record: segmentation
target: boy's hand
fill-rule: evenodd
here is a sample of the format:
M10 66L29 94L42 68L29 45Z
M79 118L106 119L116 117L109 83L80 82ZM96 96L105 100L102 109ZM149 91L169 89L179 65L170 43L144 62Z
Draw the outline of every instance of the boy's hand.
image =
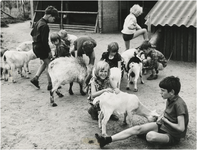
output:
M115 88L115 90L114 88L115 94L121 93L120 92L119 88Z
M106 90L105 88L105 92L109 92L113 93L113 90L111 88L107 88Z

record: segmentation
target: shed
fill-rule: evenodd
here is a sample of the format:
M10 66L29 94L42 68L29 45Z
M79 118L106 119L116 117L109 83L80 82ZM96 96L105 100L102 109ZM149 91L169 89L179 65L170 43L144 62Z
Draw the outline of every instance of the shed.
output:
M126 1L114 0L101 0L81 1L83 0L73 1L60 0L58 1L34 1L31 3L32 17L33 15L32 22L36 22L44 15L44 11L47 6L52 5L57 8L59 13L60 19L53 23L49 24L50 28L56 29L57 30L62 29L71 30L86 31L102 33L121 32L123 24L125 18L129 13L130 8L135 4L138 4L143 7L143 14L137 18L140 25L143 26L145 22L144 18L157 1L130 1L124 0Z
M150 11L145 18L146 20L145 24L152 27L151 28L152 32L155 32L159 27L160 31L161 29L160 38L157 44L157 49L163 53L166 57L166 58L170 58L173 60L183 61L188 62L196 62L196 7L196 1L193 0L189 1L169 1L159 0Z

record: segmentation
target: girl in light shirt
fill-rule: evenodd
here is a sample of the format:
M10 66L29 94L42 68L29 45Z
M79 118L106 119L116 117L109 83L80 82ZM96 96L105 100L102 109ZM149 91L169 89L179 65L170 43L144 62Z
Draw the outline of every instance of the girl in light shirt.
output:
M123 29L121 32L123 35L123 39L125 43L126 50L130 48L130 40L131 40L141 35L143 35L144 40L148 40L148 33L146 29L144 28L142 29L137 23L137 19L135 18L142 14L142 7L141 7L137 4L136 4L134 5L130 8L130 14L126 17L124 22Z

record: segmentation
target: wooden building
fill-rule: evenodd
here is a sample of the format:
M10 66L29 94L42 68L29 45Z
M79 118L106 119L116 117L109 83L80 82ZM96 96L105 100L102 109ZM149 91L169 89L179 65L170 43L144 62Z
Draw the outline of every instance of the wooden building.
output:
M58 10L60 19L55 22L56 23L50 24L50 28L56 29L57 30L61 29L74 30L79 30L102 33L119 32L122 30L123 23L125 18L129 13L130 7L131 7L135 4L138 4L143 7L143 14L139 17L138 18L138 23L142 26L144 26L145 20L144 18L157 1L121 1L115 0L111 1L102 0L80 1L70 1L62 0L60 1L33 1L32 12L33 16L32 21L35 22L39 20L44 14L44 11L47 6L51 5L55 6Z
M188 62L196 62L196 7L196 1L167 1L159 0L150 11L145 18L147 21L144 23L151 27L153 33L155 31L160 30L159 39L157 45L157 49L163 53L166 57L166 58L170 58L173 60L183 61Z

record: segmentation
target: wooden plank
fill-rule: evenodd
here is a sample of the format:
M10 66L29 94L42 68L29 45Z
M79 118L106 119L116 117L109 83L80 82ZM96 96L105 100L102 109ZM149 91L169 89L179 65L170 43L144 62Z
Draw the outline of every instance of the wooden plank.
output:
M192 58L192 30L190 26L188 29L188 48L187 53L188 51L187 61L191 62Z
M192 57L192 62L196 62L196 28L193 28L192 34L193 32L193 38L192 36L193 42L192 41L193 44Z
M58 13L62 13L73 14L95 14L95 15L99 13L97 12L91 12L77 11L58 11ZM43 10L35 10L35 12L46 12Z

